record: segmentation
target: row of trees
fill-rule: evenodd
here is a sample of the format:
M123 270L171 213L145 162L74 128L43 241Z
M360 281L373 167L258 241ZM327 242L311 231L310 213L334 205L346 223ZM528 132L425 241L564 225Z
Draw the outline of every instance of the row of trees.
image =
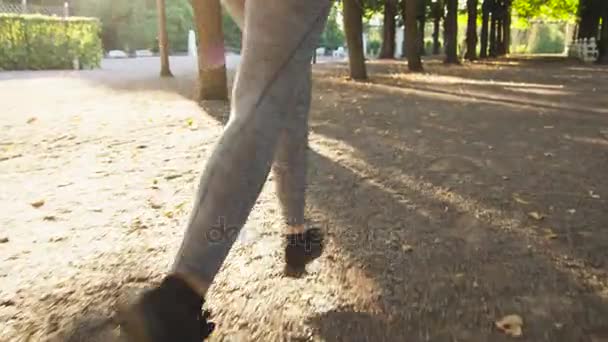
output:
M518 18L572 19L577 12L579 19L578 38L596 37L600 42L601 52L600 62L608 63L608 1L598 0L466 0L466 10L458 7L461 3L457 0L385 0L382 4L383 22L383 40L380 58L395 58L395 35L397 24L400 20L405 27L404 55L408 60L408 68L414 72L424 71L420 58L425 54L424 31L427 20L433 20L433 54L439 53L440 47L439 38L443 22L443 39L445 47L445 62L451 64L459 64L458 51L459 42L458 31L458 16L460 12L467 12L467 21L464 57L469 60L500 56L510 53L512 17L515 12ZM364 54L361 49L362 19L366 12L377 11L379 5L376 0L343 0L344 14L344 24L347 36L351 77L358 80L367 78Z
M405 28L405 36L403 49L404 55L408 60L408 66L411 71L418 72L423 71L421 56L425 54L424 31L428 17L433 21L433 54L439 53L440 47L439 39L442 21L444 26L443 34L445 47L446 63L459 64L458 51L458 22L459 0L389 0L385 0L383 7L383 40L381 52L379 58L389 59L395 57L395 35L397 23L400 19ZM479 0L467 0L468 21L466 38L467 46L466 58L472 60L503 55L509 52L511 17L511 0L483 0L481 8L481 39L478 38L478 12ZM344 25L346 32L351 74L351 78L359 80L367 77L364 54L360 47L362 43L362 19L366 10L365 6L369 6L367 10L374 9L378 4L373 0L343 0L344 16ZM478 56L478 43L480 43L480 52Z
M459 8L459 0L341 0L342 15L349 56L350 76L357 81L367 79L367 73L363 48L363 19L374 13L380 12L384 14L383 41L379 58L395 58L395 33L399 23L405 26L404 52L410 71L419 72L423 70L421 56L425 53L424 40L424 29L427 19L433 20L433 53L438 53L440 48L439 38L443 22L443 39L445 47L445 62L451 64L459 64L458 49L458 16L461 11L468 15L465 41L466 59L473 60L504 55L510 52L512 15L515 11L519 18L547 17L554 18L567 18L576 12L580 20L576 36L582 38L595 37L599 39L602 53L601 61L608 59L608 0L466 0L466 8ZM220 0L192 0L196 25L199 32L199 76L201 88L199 94L201 99L225 99L227 95L225 68L223 63L214 63L214 50L223 45ZM335 26L335 12L332 12L333 20L331 25ZM157 0L157 6L163 6L163 0ZM332 32L339 31L337 27L332 27Z

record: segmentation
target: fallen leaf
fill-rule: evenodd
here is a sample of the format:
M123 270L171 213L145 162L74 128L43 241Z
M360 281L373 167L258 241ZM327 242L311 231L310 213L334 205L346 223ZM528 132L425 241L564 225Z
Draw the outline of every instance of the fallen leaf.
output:
M30 203L32 207L36 208L40 208L41 207L45 204L45 200L43 199Z
M537 212L532 212L528 213L528 216L536 220L540 220L539 221L544 219L544 216L541 214Z
M32 117L27 120L27 124L31 124L35 122L36 120L37 122L37 118L36 117Z
M515 193L512 196L513 199L518 203L526 205L530 204L531 203L521 198L519 194Z
M576 213L576 209L568 209L567 212L571 215L572 215Z
M601 195L595 194L593 190L591 190L590 189L589 194L593 199L598 199L602 198L599 196Z
M180 174L172 174L174 175L169 175L165 176L166 181L167 180L171 180L176 179L182 177L182 175Z
M165 213L164 211L164 216L168 218L172 218L174 217L174 213L171 211L166 211Z
M559 238L558 237L558 236L552 229L548 228L546 229L544 229L545 237L546 238L551 240Z
M57 219L58 218L52 215L46 215L48 216L44 216L43 219L45 221L56 221Z
M187 203L188 202L183 202L175 206L175 210L182 210L185 206Z
M545 155L543 156L548 157L554 157L554 154L550 152L547 152L543 154Z
M553 129L554 127L555 126L547 125L549 126L544 126L544 129Z
M511 337L519 337L523 335L522 326L523 328L523 319L518 315L508 315L499 320L495 322L495 326L501 331L507 335Z
M556 323L554 324L555 328L559 330L563 328L564 324L562 323Z
M505 180L505 181L511 179L507 176L502 176L502 179Z
M48 242L53 243L55 243L63 241L67 239L66 237L61 236L59 237L55 237L49 238Z
M9 242L9 238L7 237L1 237L0 239L0 243L2 244L7 243Z
M134 231L143 229L147 229L148 227L143 223L139 217L136 217L138 218L133 219L130 225L131 232L132 231Z
M411 245L405 244L403 245L402 246L402 251L405 252L411 252L413 251L413 247Z

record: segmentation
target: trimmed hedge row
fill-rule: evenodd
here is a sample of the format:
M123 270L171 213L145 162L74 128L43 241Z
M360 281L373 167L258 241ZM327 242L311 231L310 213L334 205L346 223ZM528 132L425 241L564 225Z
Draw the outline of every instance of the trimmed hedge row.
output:
M19 70L30 69L34 70L51 69L73 69L74 60L78 59L81 68L92 68L99 67L103 53L100 36L101 26L99 20L92 18L73 17L67 18L39 15L0 14L0 70Z

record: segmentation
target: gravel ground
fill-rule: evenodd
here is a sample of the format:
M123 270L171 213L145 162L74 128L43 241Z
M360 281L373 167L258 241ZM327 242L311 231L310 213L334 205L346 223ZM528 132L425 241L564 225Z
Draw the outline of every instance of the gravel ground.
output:
M451 68L429 59L426 74L410 75L402 62L370 62L370 83L347 81L344 63L317 64L311 125L308 216L330 235L325 255L310 265L306 276L295 280L284 276L280 245L281 223L271 177L207 299L219 328L212 341L507 341L512 339L494 327L497 320L512 313L523 318L523 341L608 341L608 178L608 69L555 59L512 58ZM102 324L123 297L158 282L171 263L185 227L199 175L227 117L226 103L193 103L195 66L189 57L171 58L175 79L157 78L157 59L105 60L101 71L0 72L0 209L0 341L51 340L107 341L115 338L114 326ZM230 70L239 62L237 57L229 62Z

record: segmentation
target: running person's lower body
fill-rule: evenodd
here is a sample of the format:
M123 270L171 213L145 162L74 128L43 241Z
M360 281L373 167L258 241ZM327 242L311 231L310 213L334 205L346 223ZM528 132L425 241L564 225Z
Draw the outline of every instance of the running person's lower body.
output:
M122 314L124 331L129 339L135 341L199 341L209 333L212 327L206 324L206 317L201 315L203 299L248 217L259 195L271 169L274 169L277 193L286 225L285 249L286 267L291 272L301 271L305 265L320 255L322 244L321 232L316 229L306 229L304 217L308 128L308 115L311 97L311 59L331 6L331 0L246 0L244 7L238 7L242 0L226 0L230 11L243 29L243 44L241 64L237 73L233 93L230 119L203 173L196 202L182 244L171 272L158 287L147 292L132 306Z

